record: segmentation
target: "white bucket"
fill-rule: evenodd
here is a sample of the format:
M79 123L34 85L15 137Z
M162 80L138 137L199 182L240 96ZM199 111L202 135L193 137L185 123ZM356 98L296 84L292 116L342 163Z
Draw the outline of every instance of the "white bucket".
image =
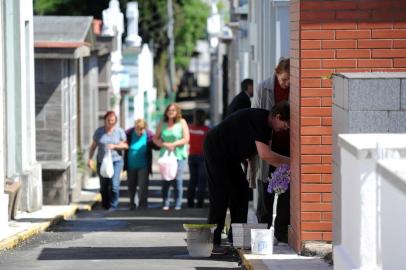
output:
M272 226L270 229L251 229L251 250L252 254L268 255L273 253L273 237L274 231Z
M185 228L187 237L186 242L187 240L187 248L188 252L191 257L210 257L213 249L213 228Z
M251 247L251 229L264 229L268 228L266 223L257 224L237 223L233 223L231 224L232 228L233 242L233 246L236 248L250 249Z

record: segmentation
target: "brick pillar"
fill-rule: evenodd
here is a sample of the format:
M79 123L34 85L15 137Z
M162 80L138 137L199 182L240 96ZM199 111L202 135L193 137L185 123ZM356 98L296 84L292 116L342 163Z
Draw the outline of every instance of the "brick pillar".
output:
M332 203L331 199L332 185L332 83L330 77L331 73L371 71L406 71L406 0L333 0L329 1L319 0L291 0L291 145L292 173L291 196L291 228L289 232L290 244L299 252L306 241L332 241Z

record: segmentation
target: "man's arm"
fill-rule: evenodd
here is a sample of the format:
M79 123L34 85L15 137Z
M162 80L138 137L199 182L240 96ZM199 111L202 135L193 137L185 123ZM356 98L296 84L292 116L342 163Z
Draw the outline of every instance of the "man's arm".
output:
M278 167L283 164L289 164L290 162L290 158L281 155L274 152L270 150L269 146L261 142L257 141L255 141L255 142L259 157L263 160L267 162L267 163L276 167Z

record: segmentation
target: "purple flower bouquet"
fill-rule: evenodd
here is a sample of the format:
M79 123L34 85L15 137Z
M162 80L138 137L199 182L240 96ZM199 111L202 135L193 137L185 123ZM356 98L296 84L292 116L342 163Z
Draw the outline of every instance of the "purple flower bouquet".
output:
M268 177L269 184L268 185L267 192L270 193L276 192L274 193L280 194L284 193L288 189L290 181L290 167L288 164L284 164L280 166L272 173L270 178Z

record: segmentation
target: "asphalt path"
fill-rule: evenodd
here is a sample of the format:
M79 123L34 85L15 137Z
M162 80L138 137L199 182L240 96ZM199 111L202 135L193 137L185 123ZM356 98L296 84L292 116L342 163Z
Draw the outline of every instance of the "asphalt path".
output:
M29 269L53 270L64 269L84 269L88 270L117 269L184 269L207 270L244 269L239 264L239 256L231 250L225 254L214 254L208 258L193 258L188 255L185 238L186 234L183 228L182 223L206 223L207 208L163 211L160 196L160 182L156 176L151 180L150 191L151 202L148 209L129 210L126 186L126 181L122 181L122 189L119 209L115 211L102 210L98 204L93 211L79 212L73 219L62 222L52 227L46 232L25 242L15 249L0 253L0 270Z

